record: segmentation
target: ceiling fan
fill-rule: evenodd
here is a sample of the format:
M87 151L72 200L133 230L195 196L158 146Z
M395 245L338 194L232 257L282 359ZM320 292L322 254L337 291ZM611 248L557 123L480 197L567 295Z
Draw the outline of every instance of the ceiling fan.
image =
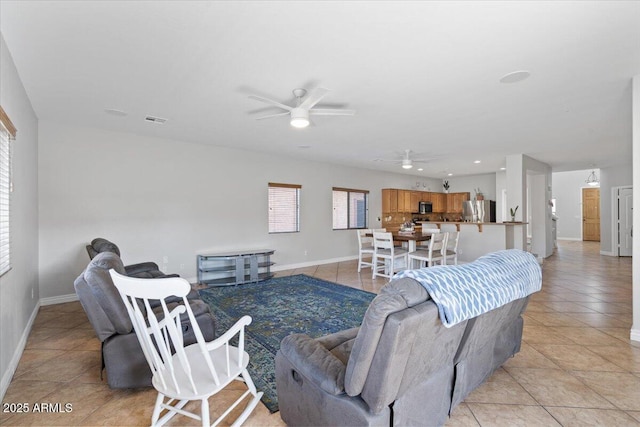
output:
M388 160L386 159L374 159L374 161L393 162L401 164L403 169L411 169L413 166L413 162L422 163L427 163L440 157L435 157L420 159L415 159L411 157L412 150L408 149L404 149L404 154L401 159Z
M302 128L306 127L310 124L309 115L334 115L339 116L354 115L356 110L316 108L312 108L330 91L327 88L317 87L309 93L304 89L294 89L293 93L296 98L296 106L292 107L270 99L255 95L251 95L248 97L277 107L286 110L285 112L263 116L256 119L259 120L281 116L290 115L290 125L297 128Z

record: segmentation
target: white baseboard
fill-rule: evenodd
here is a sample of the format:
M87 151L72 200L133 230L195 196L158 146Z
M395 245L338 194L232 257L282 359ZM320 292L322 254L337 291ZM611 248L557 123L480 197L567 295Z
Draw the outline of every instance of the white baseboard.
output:
M576 241L582 241L582 238L566 237L557 237L557 240L561 240Z
M40 299L40 305L43 306L58 304L76 301L80 300L79 299L76 293L72 294L62 295L59 296L43 298Z
M25 328L11 360L0 382L0 401L4 401L4 397L14 375L26 345L27 340L40 307L40 302L37 302Z
M637 342L640 342L640 329L631 329L630 334L630 339Z
M357 255L355 256L349 256L345 257L322 260L316 260L308 262L295 264L284 265L280 265L271 269L274 272L308 267L318 265L355 260L359 259Z
M600 254L606 256L616 257L618 256L615 252L609 251L600 251Z

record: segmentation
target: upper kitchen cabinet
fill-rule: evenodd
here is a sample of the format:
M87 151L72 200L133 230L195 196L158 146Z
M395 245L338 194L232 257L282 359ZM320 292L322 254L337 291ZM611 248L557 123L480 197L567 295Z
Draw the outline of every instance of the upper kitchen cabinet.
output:
M411 209L410 212L418 212L419 206L419 202L423 201L422 200L422 192L418 191L411 191L410 202Z
M443 193L437 193L433 192L435 193L431 193L431 197L432 209L433 213L447 213L447 195Z
M412 191L408 190L398 190L398 212L406 213L415 212L417 211L417 202L415 207L412 207Z
M470 192L461 192L457 193L452 193L446 194L447 206L447 213L458 213L462 214L463 210L462 211L463 202L470 200Z
M394 213L398 212L398 192L403 190L391 189L382 189L382 213Z

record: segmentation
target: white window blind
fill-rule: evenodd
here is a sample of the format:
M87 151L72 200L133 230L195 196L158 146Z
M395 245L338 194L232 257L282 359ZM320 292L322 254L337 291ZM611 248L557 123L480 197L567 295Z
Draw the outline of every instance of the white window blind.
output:
M301 185L269 183L268 188L268 211L269 233L281 233L300 232L299 221L300 193Z
M11 141L15 136L16 130L4 111L0 106L0 275L2 275L11 269L11 259L10 212L10 194L12 190L11 173Z
M333 187L333 230L348 229L356 229L367 228L368 220L368 191L342 188Z

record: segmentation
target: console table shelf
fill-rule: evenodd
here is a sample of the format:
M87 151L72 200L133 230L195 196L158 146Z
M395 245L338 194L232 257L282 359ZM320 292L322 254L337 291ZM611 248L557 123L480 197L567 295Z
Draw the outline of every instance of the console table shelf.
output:
M213 286L224 286L241 284L261 281L274 277L269 268L274 264L269 257L276 251L271 249L263 249L261 250L253 250L197 255L197 267L198 283Z

